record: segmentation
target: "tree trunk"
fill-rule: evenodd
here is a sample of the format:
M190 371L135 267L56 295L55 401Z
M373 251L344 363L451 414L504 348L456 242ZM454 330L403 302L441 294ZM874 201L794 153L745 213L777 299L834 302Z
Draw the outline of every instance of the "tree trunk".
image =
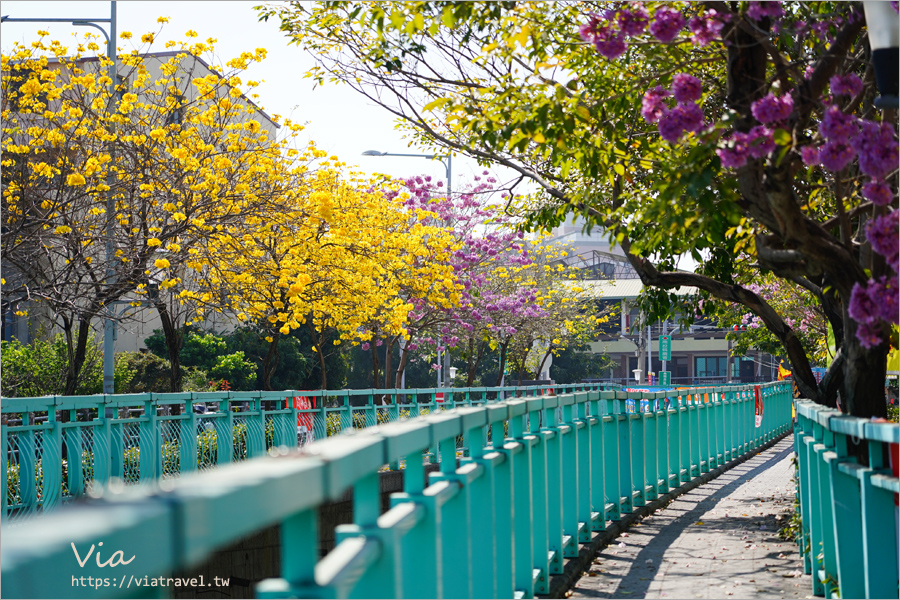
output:
M399 363L395 373L395 383L394 387L397 389L401 388L403 373L408 363L409 351L409 345L412 340L412 336L401 348L401 354Z
M171 317L165 302L158 300L155 304L160 317L163 328L170 365L170 392L182 392L182 375L180 361L180 351L183 345L183 330L179 329Z
M275 370L276 370L279 358L278 347L280 336L276 334L269 346L267 354L263 361L263 390L272 390L271 384L271 380Z
M372 356L373 386L372 384L373 389L377 388L379 375L379 362L377 352L377 347L373 340L370 345Z
M82 317L79 321L79 326L75 350L67 374L65 393L67 395L74 395L80 379L81 373L86 357L86 350L90 328L90 318Z
M474 345L474 339L470 337L469 344L469 358L467 366L467 387L471 387L473 383L476 371L483 356L487 343L482 340L479 344L478 354L472 359L472 353Z
M887 414L884 383L886 375L886 364L888 344L884 343L868 350L862 346L856 336L857 324L845 311L844 315L845 331L844 342L842 350L844 356L843 367L843 383L840 401L842 411L851 415L864 418L875 417L885 418ZM843 306L848 306L848 299Z
M511 338L505 341L501 346L500 359L500 369L495 386L499 386L503 380L504 368L505 370L507 355L507 349L510 342Z
M540 377L543 372L543 367L552 352L552 344L548 349L540 363L537 373L537 379L540 379Z
M74 359L75 353L75 342L72 331L73 323L68 317L63 316L63 330L66 341L66 348L67 354L66 371L59 383L61 383L64 391L67 395L73 393L68 391L69 387L69 380L74 381L77 387L77 379L75 369L75 363Z
M323 391L327 389L327 379L324 353L321 347L321 344L317 344L317 348L319 359L321 374L321 388Z
M316 343L315 347L318 355L321 374L321 388L323 391L327 389L327 379L323 346L325 341L325 333L319 334L312 324L312 316L310 315L307 319L306 324L309 331L310 331L311 337Z
M390 386L390 381L392 369L392 350L397 338L395 337L388 337L386 344L384 370L384 389L388 389Z

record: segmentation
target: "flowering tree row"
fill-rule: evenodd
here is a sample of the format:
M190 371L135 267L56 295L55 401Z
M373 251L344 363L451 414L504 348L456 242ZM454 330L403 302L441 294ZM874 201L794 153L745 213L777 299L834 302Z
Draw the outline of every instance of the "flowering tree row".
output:
M389 198L399 197L408 210L428 210L454 240L454 250L448 258L459 293L458 302L436 303L409 290L400 293L413 305L403 335L392 335L376 320L367 330L363 349L387 345L384 387L399 387L403 371L411 358L417 355L432 356L445 351L464 360L467 385L472 385L479 365L487 350L500 351L500 372L495 384L499 386L506 363L522 357L534 343L541 342L549 354L593 336L600 317L594 313L590 295L585 289L571 283L572 274L555 263L566 254L565 248L546 244L542 237L526 240L516 220L503 212L496 197L501 184L486 170L462 193L449 197L443 189L443 182L420 176L404 179L400 188L388 193ZM400 361L394 370L390 363L394 344L400 344ZM378 354L373 351L373 370L378 381Z
M154 308L161 318L172 367L172 390L180 389L179 353L183 327L216 312L265 323L271 347L266 382L277 359L277 338L300 326L337 329L347 340L377 313L390 332L402 330L410 305L397 294L403 286L416 296L447 305L459 300L447 257L454 243L439 226L425 224L432 215L389 200L372 183L345 172L342 163L312 146L297 147L299 127L287 121L279 125L288 133L276 136L277 119L268 117L246 97L255 83L240 80L248 62L264 58L265 50L248 53L217 68L208 66L200 57L213 57L212 40L179 44L175 53L146 53L155 36L147 33L140 48L119 54L121 84L114 85L105 71L109 63L90 38L72 56L62 44L42 40L3 56L3 300L50 319L66 333L70 357L67 390L75 390L84 360L91 325L101 318L125 319L139 307Z
M886 355L897 324L897 112L883 112L872 105L877 91L861 3L817 2L710 2L660 2L463 3L429 2L282 4L260 8L261 18L278 18L285 34L317 59L310 75L318 81L341 81L396 114L421 139L512 168L544 189L543 203L509 203L536 227L551 226L575 212L619 242L647 287L642 306L654 319L670 315L676 299L667 290L694 285L703 297L737 304L772 333L789 359L802 395L845 410L858 416L883 415ZM835 335L836 351L820 384L812 375L810 351L792 318L750 284L770 275L806 290ZM690 254L699 266L692 274L674 269L678 259Z
M262 365L262 380L268 389L279 358L279 340L302 326L310 332L326 387L326 344L401 342L404 349L398 373L416 348L458 346L468 322L476 322L478 351L501 335L508 341L527 319L550 317L538 296L558 294L530 283L520 270L532 264L521 235L497 210L483 205L488 186L481 185L457 198L448 198L422 179L392 182L351 172L338 158L298 142L299 126L267 115L252 102L254 82L241 79L248 64L266 57L262 48L217 66L212 39L201 43L191 31L188 42L166 44L167 53L151 53L156 34L146 34L131 51L120 49L117 83L107 75L110 64L90 35L74 54L57 42L40 41L3 56L3 299L21 312L48 318L65 333L70 360L66 391L72 394L82 374L91 326L104 319L146 318L146 308L159 314L171 368L171 390L181 390L180 354L185 327L220 313L236 322L258 323L269 349ZM385 365L386 387L395 373L390 364ZM493 290L494 276L512 283Z

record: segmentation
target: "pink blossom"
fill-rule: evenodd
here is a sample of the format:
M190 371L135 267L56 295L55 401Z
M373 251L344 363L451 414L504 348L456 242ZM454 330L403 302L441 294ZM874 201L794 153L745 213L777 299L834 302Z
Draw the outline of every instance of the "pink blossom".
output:
M645 30L649 21L649 15L640 3L636 3L629 5L633 8L627 9L623 9L618 12L617 21L619 28L624 35L630 37L642 34Z
M890 213L873 219L866 225L866 232L867 238L874 250L886 258L889 264L895 272L898 270L898 252L900 252L900 243L898 240L898 211L894 210Z
M659 42L667 43L674 40L685 24L685 17L678 10L665 6L658 9L654 15L654 20L650 27L650 32Z
M854 158L855 153L851 146L845 142L832 140L826 143L819 151L819 158L823 166L828 169L836 172L841 170Z
M863 186L862 191L863 196L875 204L884 206L890 204L893 196L891 189L886 183L882 182L870 181Z
M770 17L777 18L783 16L784 12L781 6L781 2L773 1L750 1L747 10L747 16L754 20L759 21L766 17Z
M884 340L882 340L878 326L867 323L859 323L856 333L856 336L860 343L865 348L872 348L877 346Z
M692 40L696 45L705 46L715 40L719 39L721 34L721 30L724 26L724 22L715 10L710 10L703 16L695 16L689 21L688 26L692 34Z
M689 104L680 104L673 109L667 112L659 119L658 128L661 137L667 141L674 144L679 141L682 135L685 131L697 131L703 127L703 112L697 104L691 103Z
M757 158L762 158L767 156L775 150L776 146L774 141L773 132L768 128L764 126L757 126L748 131L748 137L751 141L749 152L752 157Z
M671 90L676 102L683 103L698 101L702 96L702 85L699 79L686 73L679 73L674 76Z
M898 279L896 274L891 278L884 276L876 281L870 280L868 286L868 295L871 301L877 308L879 317L884 320L891 323L898 323L898 318L900 318L900 295L898 295Z
M596 34L601 21L600 17L596 14L589 14L589 22L579 28L579 34L582 39L587 42L591 42Z
M865 120L860 120L860 135L856 136L852 143L854 149L859 155L859 165L862 172L874 179L883 179L891 172L897 169L898 163L898 144L894 134L893 129L889 123L881 123Z
M727 146L717 149L717 155L719 156L724 168L736 169L744 166L750 156L749 139L746 133L740 132L735 132L731 137L726 140Z
M776 96L771 92L764 97L756 101L751 104L751 111L754 117L761 123L766 124L783 121L789 117L793 109L793 100L790 95Z
M830 78L830 86L833 94L837 96L855 96L861 92L863 88L863 83L859 76L854 73L850 73L843 75L835 75Z
M842 112L837 106L831 105L826 109L825 114L819 126L819 133L828 140L833 140L848 143L852 142L858 135L860 126L859 121L855 116Z
M856 282L851 292L851 297L848 309L849 315L858 322L863 323L872 322L878 318L879 310L878 306L873 302L868 293L867 287Z
M769 155L776 147L773 136L773 132L768 128L763 126L756 126L746 133L740 132L735 132L726 140L727 146L716 151L722 162L723 167L735 169L744 166L749 158L762 158Z
M801 156L804 163L808 166L814 166L820 164L819 156L819 152L818 148L812 145L808 145L801 148Z
M626 52L627 48L623 37L620 32L614 31L610 25L602 28L594 38L592 43L599 54L610 60L617 58Z
M647 123L656 123L668 110L663 100L671 94L660 86L658 86L647 91L643 96L641 113Z

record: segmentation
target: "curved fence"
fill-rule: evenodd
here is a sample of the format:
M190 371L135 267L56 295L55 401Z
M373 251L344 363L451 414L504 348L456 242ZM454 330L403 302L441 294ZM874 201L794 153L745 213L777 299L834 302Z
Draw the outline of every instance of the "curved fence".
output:
M72 500L111 481L134 484L177 477L182 474L261 456L277 447L303 445L349 429L357 429L461 406L479 406L507 397L605 389L600 383L565 386L384 390L176 393L24 398L3 398L0 407L2 412L3 488L0 492L4 517L19 519Z
M2 550L2 595L9 597L118 597L166 593L145 587L178 585L167 574L184 573L223 546L266 527L280 524L282 578L262 581L255 589L259 597L528 597L547 592L551 575L561 573L565 557L576 557L580 545L612 521L708 471L751 452L769 440L790 430L791 402L789 385L775 383L670 392L587 392L521 398L456 409L332 437L278 457L264 457L182 477L154 491L144 488L105 493L104 497L40 515L23 526L5 529ZM320 561L317 536L319 507L353 489L354 524L336 528L337 546ZM392 495L391 508L382 514L378 474L385 465L405 460L404 492ZM424 461L440 461L439 471L425 477ZM627 412L627 403L646 403L645 411ZM87 553L97 548L96 563Z
M898 477L898 448L900 444L900 427L895 424L875 422L845 415L809 401L798 401L795 440L798 469L798 494L802 524L798 541L804 561L805 572L813 575L813 594L833 598L898 598L898 524L897 501L900 484Z

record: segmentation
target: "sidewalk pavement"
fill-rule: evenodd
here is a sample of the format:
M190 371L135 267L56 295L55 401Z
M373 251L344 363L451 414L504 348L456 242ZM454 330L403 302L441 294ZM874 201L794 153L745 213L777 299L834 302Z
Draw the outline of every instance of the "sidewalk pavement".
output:
M597 554L589 571L582 576L571 590L571 598L812 598L811 577L803 574L797 544L779 539L778 532L789 520L794 500L793 436L787 436L775 445L723 474L675 499L664 508L636 523Z

